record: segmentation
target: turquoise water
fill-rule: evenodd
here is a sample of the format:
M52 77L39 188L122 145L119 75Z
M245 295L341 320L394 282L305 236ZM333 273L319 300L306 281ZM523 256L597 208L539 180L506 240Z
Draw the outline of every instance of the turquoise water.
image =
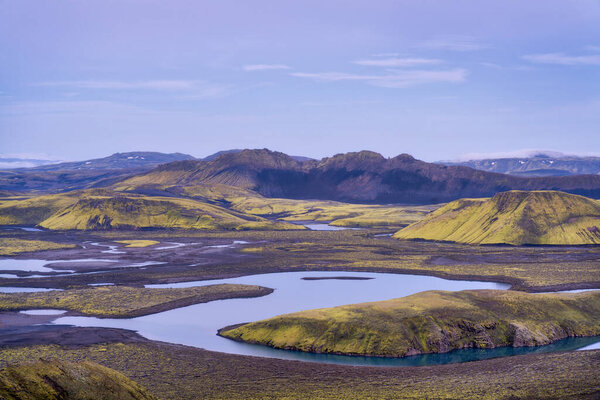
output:
M193 346L219 352L294 360L355 365L388 366L417 366L469 361L520 354L574 350L600 342L600 337L567 339L551 345L538 347L458 350L448 353L396 358L363 357L317 354L274 349L264 346L235 342L216 335L218 329L230 325L259 320L290 312L401 297L427 290L507 289L509 285L487 282L455 281L426 276L377 273L339 272L316 272L312 271L264 274L228 279L160 285L150 285L146 287L187 287L223 283L236 283L266 286L275 289L272 294L258 298L230 299L195 305L141 317L128 319L102 319L90 317L64 317L56 319L54 323L63 324L120 328L133 330L150 339ZM368 280L303 280L302 277L340 277L338 276L372 278Z

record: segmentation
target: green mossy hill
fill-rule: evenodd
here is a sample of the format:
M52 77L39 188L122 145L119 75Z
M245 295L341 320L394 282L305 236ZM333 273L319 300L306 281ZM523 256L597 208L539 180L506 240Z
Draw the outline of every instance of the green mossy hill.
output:
M334 201L306 200L300 200L281 198L267 198L254 191L222 184L184 186L142 185L136 187L134 178L127 184L119 184L115 186L115 190L139 192L151 191L168 193L175 196L191 198L200 201L224 206L229 209L241 213L267 218L275 218L281 221L306 221L329 222L334 226L375 228L382 227L400 228L420 220L429 212L439 206L435 205L412 206L400 205L385 205L353 204Z
M24 200L12 200L0 202L0 224L22 224L35 225L54 230L94 230L117 229L161 228L178 229L207 229L230 230L265 229L281 230L292 229L303 229L303 227L283 222L273 222L261 217L246 214L197 200L163 196L152 196L130 193L123 193L106 190L90 190L53 195L42 196Z
M581 196L555 191L510 191L497 194L489 199L463 199L452 202L433 212L424 219L397 232L394 237L400 239L421 239L476 244L503 244L520 245L524 244L557 245L573 245L600 244L600 202Z
M0 225L36 225L43 221L62 209L75 203L83 192L79 191L75 191L58 195L50 195L38 196L30 198L16 197L8 198L0 201Z
M462 348L491 348L505 346L534 346L547 344L566 337L600 335L600 291L581 293L551 294L530 294L522 292L495 290L475 290L459 292L430 291L392 300L305 311L281 316L220 331L221 335L235 340L266 345L277 348L298 350L308 352L399 357L427 353L440 353Z
M61 309L101 317L112 317L125 318L141 316L195 304L232 298L258 297L272 293L272 289L253 285L224 284L184 288L169 288L165 289L147 288L139 288L120 286L108 286L58 291L23 293L0 293L0 311L8 311L30 309Z
M156 400L156 398L147 392L143 387L116 371L92 362L82 362L74 363L54 360L52 361L41 361L29 364L8 367L0 371L0 399L11 400Z

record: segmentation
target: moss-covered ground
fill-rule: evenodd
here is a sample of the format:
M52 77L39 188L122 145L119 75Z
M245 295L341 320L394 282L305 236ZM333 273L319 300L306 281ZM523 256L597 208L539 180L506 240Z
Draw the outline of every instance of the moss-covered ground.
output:
M398 229L421 219L437 206L370 205L323 201L266 198L253 191L220 184L205 186L174 187L155 185L139 187L128 183L121 183L114 190L104 189L90 189L26 198L17 196L0 200L0 224L13 225L37 225L54 230L98 230L113 229L170 228L200 230L215 229L228 230L273 230L304 229L302 225L292 224L286 221L307 221L330 222L337 226L370 227L386 227Z
M165 230L161 231L136 231L136 237L141 240L172 241L243 240L250 243L209 256L196 246L147 253L146 257L168 263L157 267L153 267L58 277L7 279L0 278L0 284L45 287L67 287L99 282L111 282L132 285L190 280L211 279L260 273L307 270L363 271L421 274L448 278L493 281L513 284L516 289L528 291L541 291L585 288L600 288L600 246L520 246L477 246L446 243L397 240L374 236L378 231L292 231L198 232ZM100 241L131 240L131 233L118 231L86 233L0 231L0 237L14 237L19 239L52 241L57 243L79 244L85 241ZM41 258L60 252L60 258L72 251L67 249L38 253ZM205 266L190 266L198 262L198 258L208 258ZM77 249L79 258L87 258L90 254ZM152 246L138 251L150 251ZM36 257L35 252L28 257Z
M164 400L210 399L475 399L597 399L600 394L600 351L589 351L518 356L474 362L425 367L378 368L374 367L351 367L327 364L317 364L223 354L187 347L151 342L127 344L109 343L83 347L35 346L4 348L0 351L0 366L44 358L56 358L68 361L93 361L120 372L147 388L149 392Z
M214 204L189 198L116 192L104 189L86 190L34 197L27 199L16 198L0 201L0 224L13 225L17 224L36 225L53 230L87 230L165 228L204 230L217 229L227 230L294 229L304 229L304 227L284 222L272 221L261 217L230 210Z
M159 241L153 240L147 240L142 239L138 240L118 240L115 242L127 245L124 247L146 247L154 245L160 243Z
M39 240L29 240L5 237L0 239L0 256L7 256L30 252L46 250L50 250L74 248L77 245L68 243L61 243Z
M0 398L4 400L157 400L148 391L122 374L113 370L92 362L83 362L73 363L55 360L40 360L6 368L0 371Z
M298 312L251 323L221 331L221 335L236 340L279 348L322 353L399 357L427 353L439 353L464 348L492 348L504 346L531 346L544 345L566 337L600 335L600 291L578 293L530 294L516 291L494 290L474 290L456 292L428 291L397 299Z
M353 367L295 362L215 353L187 347L150 342L121 344L111 343L83 347L27 346L0 349L0 364L29 362L41 357L75 361L94 361L123 373L141 384L161 399L359 399L505 399L516 398L589 399L598 398L600 389L600 351L522 356L443 366L411 368L389 368ZM0 279L2 285L77 288L89 283L108 282L130 285L204 279L271 272L304 270L369 271L424 274L457 279L475 279L507 282L526 290L572 289L580 287L600 287L600 246L576 247L524 247L478 246L397 240L373 236L389 231L337 231L333 232L297 231L194 232L170 229L136 232L135 240L197 242L245 240L250 243L212 253L201 253L201 246L189 246L168 250L153 250L155 246L127 249L127 254L109 256L129 258L141 251L153 260L168 262L163 265L78 275L37 278ZM46 241L77 246L86 241L107 243L132 239L131 232L34 232L0 231L0 238ZM101 247L92 256L91 249L46 250L28 254L27 258L59 259L103 256ZM205 264L194 266L202 258L207 259ZM54 307L41 301L40 308ZM139 306L147 305L147 300L141 300Z
M26 293L0 293L0 311L5 311L31 309L59 309L73 311L83 314L104 317L122 318L139 316L200 303L223 299L261 296L271 293L272 289L251 285L222 284L187 288L154 289L119 286L106 286L72 290Z
M555 191L511 191L499 193L490 199L463 199L452 202L428 215L425 219L399 231L393 237L401 239L418 239L452 241L461 243L480 244L509 244L513 245L534 244L571 245L600 244L600 202L586 197Z

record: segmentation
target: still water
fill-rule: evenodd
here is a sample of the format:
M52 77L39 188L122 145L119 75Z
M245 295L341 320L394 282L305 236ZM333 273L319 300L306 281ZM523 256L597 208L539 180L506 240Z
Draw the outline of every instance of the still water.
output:
M90 317L62 317L55 320L54 324L63 324L120 328L133 330L150 339L193 346L220 352L314 362L322 362L355 365L390 366L417 366L469 361L520 354L573 350L600 343L600 337L566 339L547 346L522 348L474 349L459 350L443 354L433 354L400 358L362 357L316 354L274 349L264 346L235 342L215 335L218 329L233 324L255 321L290 312L401 297L427 290L507 289L509 285L487 282L465 281L455 281L425 276L376 273L341 272L289 272L257 275L229 279L146 286L157 288L172 288L198 286L223 283L234 283L265 286L276 289L272 294L258 298L230 299L194 305L142 317L127 319L102 319ZM364 280L334 279L339 277L350 278L372 278ZM321 280L303 280L307 277L330 278Z
M443 354L433 354L401 358L361 357L317 354L273 349L265 346L240 343L216 336L217 330L228 325L259 320L290 312L348 304L383 300L405 296L427 290L507 289L509 285L496 283L469 281L455 281L425 276L377 273L339 272L289 272L247 276L238 278L159 285L150 285L146 287L165 288L187 287L223 283L234 283L265 286L276 289L271 295L255 298L222 300L199 304L132 319L102 319L90 317L60 317L53 323L86 326L114 327L133 330L150 339L193 346L220 352L315 362L323 362L356 365L400 366L419 365L429 365L476 360L528 353L573 350L600 342L600 337L567 339L548 346L520 348L476 349L459 350ZM331 279L336 277L371 278L367 280ZM320 280L305 280L306 277L331 278Z

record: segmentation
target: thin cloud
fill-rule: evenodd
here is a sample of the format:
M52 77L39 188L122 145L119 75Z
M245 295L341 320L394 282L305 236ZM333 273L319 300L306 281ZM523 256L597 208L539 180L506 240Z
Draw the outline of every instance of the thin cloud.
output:
M189 90L194 88L203 83L202 81L179 80L153 80L129 82L130 81L109 81L87 80L80 80L78 81L66 81L44 82L35 84L35 86L71 87L85 89L123 89L127 90L138 89L163 90Z
M440 36L415 44L414 47L425 49L440 50L445 50L462 52L475 51L486 48L487 46L479 42L475 38L468 36Z
M81 80L77 81L60 81L42 82L34 84L32 86L45 87L57 87L72 88L88 90L146 90L178 93L182 92L197 98L212 98L225 96L230 93L231 86L227 85L218 84L197 80L157 80L135 81L111 81L89 80Z
M241 68L246 71L257 71L278 70L288 70L292 68L284 64L254 64L252 65L245 65Z
M388 53L378 53L370 55L373 57L399 57L400 55L400 53L390 52Z
M600 65L600 55L584 55L574 56L561 53L547 53L543 54L532 54L523 56L522 58L527 61L534 63L561 65L571 66L580 65Z
M361 81L376 86L390 88L401 88L423 84L436 83L460 83L466 80L467 71L463 69L453 69L440 71L424 70L393 71L385 75L374 75L352 74L336 72L314 73L291 73L292 76L309 79L322 82L349 81Z
M424 65L430 65L439 64L443 61L438 59L418 58L383 58L381 59L367 59L357 60L352 63L365 66L390 67L410 67Z

